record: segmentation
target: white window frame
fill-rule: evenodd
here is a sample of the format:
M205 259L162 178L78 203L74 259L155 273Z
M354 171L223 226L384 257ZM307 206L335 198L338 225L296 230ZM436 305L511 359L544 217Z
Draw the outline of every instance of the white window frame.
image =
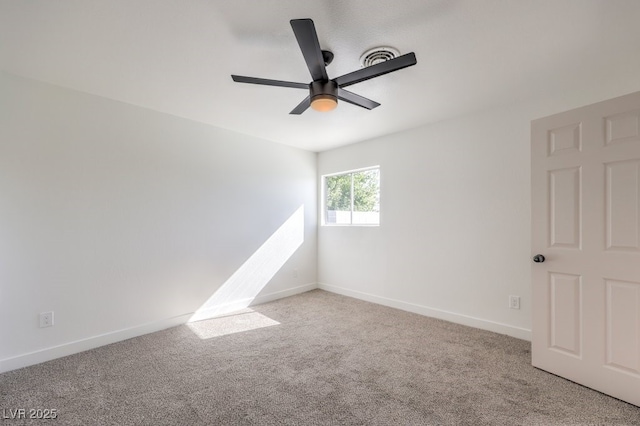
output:
M381 169L379 165L371 166L362 168L343 171L327 174L321 176L321 186L320 191L321 201L320 206L321 226L336 227L379 227L381 220L379 219L377 224L353 224L354 198L353 177L351 180L351 189L350 193L351 197L350 223L327 223L326 220L326 178L334 176L352 174L365 171L374 170L378 170L379 176L379 195L381 191Z

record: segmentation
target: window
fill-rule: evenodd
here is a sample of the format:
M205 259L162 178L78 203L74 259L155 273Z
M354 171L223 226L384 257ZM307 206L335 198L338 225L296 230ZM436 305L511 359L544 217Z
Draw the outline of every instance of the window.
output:
M379 166L369 168L323 176L324 225L379 225L380 173Z

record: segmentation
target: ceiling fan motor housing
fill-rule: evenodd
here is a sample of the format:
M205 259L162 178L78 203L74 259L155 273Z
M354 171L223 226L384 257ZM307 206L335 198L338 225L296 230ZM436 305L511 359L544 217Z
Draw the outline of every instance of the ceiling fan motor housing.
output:
M331 80L326 81L315 81L311 82L309 86L310 92L310 97L311 103L316 98L320 97L325 98L332 98L337 101L337 97L338 87L336 83Z

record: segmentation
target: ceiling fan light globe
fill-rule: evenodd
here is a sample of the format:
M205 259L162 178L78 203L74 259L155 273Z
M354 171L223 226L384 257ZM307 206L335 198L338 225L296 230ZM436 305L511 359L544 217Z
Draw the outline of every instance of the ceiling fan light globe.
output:
M337 106L337 98L330 95L317 95L312 99L311 104L311 108L317 111L322 112L328 112L334 110Z

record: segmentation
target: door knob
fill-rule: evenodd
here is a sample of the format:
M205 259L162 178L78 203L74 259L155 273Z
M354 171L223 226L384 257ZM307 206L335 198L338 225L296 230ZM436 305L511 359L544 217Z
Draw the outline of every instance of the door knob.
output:
M544 255L538 254L533 257L533 261L537 263L541 263L545 261L545 257L543 256Z

